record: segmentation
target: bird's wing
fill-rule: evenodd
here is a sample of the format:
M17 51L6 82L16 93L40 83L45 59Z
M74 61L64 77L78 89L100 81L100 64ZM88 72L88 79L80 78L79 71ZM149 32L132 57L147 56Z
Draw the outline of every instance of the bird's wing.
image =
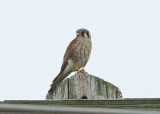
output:
M68 63L68 61L73 55L73 48L76 46L73 46L77 44L77 38L76 38L72 40L68 46L65 52L62 65L61 70L62 73L63 71L66 67Z
M73 46L77 44L77 38L74 39L70 42L70 43L67 48L64 56L62 65L60 73L56 76L51 85L51 90L50 88L49 92L53 91L54 88L65 78L72 72L72 69L67 68L67 70L65 70L67 66L67 64L69 68L68 61L73 55L73 48L76 46Z

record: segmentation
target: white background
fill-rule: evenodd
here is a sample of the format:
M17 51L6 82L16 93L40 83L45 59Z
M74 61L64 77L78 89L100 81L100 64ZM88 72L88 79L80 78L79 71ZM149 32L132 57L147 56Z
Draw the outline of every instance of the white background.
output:
M85 28L91 31L93 47L90 60L84 69L89 73L110 82L119 87L123 94L123 98L133 98L160 97L160 90L159 92L160 84L160 0L81 0L0 0L0 100L21 99L21 100L26 99L41 100L45 99L45 96L53 79L59 72L62 64L63 56L67 46L72 39L76 37L75 31L80 28ZM74 74L73 72L70 76Z

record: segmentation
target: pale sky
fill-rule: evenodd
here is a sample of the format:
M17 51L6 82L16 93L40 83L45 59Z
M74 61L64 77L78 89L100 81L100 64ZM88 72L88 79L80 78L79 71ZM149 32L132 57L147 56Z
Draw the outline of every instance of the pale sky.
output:
M80 28L85 28L91 31L93 47L90 59L85 69L88 73L94 75L112 83L113 84L119 87L122 92L124 98L156 98L160 97L160 90L159 92L160 84L160 0L0 0L0 101L5 100L44 100L50 85L53 79L59 72L62 64L64 52L70 41L76 37L75 31ZM74 74L73 72L69 77Z

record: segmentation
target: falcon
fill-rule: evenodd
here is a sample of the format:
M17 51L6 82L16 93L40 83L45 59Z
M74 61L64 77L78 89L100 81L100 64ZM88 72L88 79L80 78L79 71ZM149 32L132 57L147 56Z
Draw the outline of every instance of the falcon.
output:
M54 90L60 82L64 79L72 72L77 71L79 73L84 71L80 69L83 68L84 68L88 61L90 56L92 45L91 37L90 32L86 29L78 29L76 32L76 38L71 41L66 50L64 56L63 61L60 72L55 78L52 83L51 86L50 90L47 92L53 92Z

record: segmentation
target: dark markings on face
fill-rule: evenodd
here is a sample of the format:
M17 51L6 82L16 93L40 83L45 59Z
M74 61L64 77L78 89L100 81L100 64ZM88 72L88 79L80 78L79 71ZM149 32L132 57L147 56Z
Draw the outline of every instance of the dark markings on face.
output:
M88 30L86 29L78 29L77 32L80 32L81 36L85 38L90 38L90 35Z
M87 32L88 39L90 37L89 32Z
M84 36L85 38L84 34L86 33L82 31L81 33L83 38Z

